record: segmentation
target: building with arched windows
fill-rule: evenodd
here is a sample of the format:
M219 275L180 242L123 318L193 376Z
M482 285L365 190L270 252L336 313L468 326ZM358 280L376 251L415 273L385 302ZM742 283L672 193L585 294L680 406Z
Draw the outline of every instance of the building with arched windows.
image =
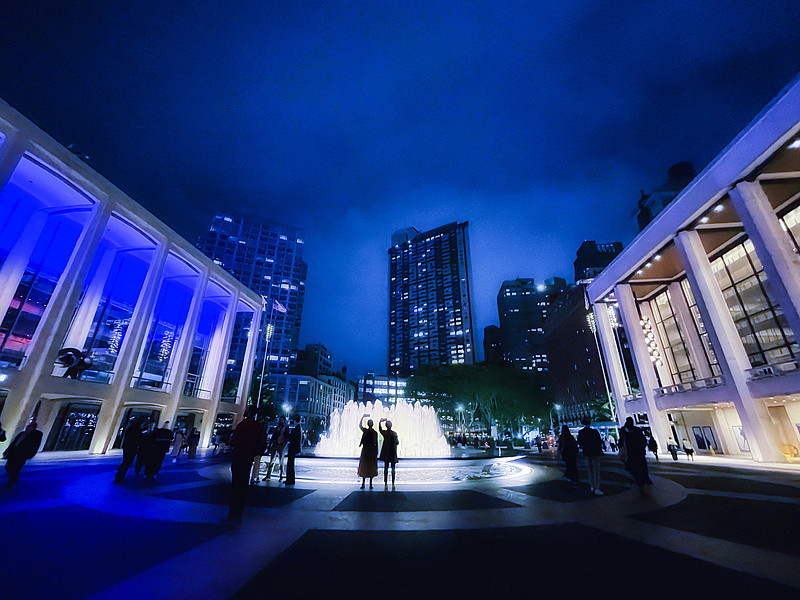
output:
M140 416L182 427L197 427L206 446L215 426L228 427L241 415L252 372L255 335L246 346L232 351L231 339L246 336L262 313L262 299L5 103L0 101L0 390L0 420L11 435L21 430L34 414L44 434L43 450L87 450L99 454L120 443L122 430L131 417Z
M667 205L587 288L619 417L633 416L651 429L663 450L669 442L690 443L698 452L746 456L758 461L780 461L796 459L800 445L800 352L796 337L800 326L800 80L793 81L728 146ZM628 377L615 338L611 315L618 314L628 339L636 378Z

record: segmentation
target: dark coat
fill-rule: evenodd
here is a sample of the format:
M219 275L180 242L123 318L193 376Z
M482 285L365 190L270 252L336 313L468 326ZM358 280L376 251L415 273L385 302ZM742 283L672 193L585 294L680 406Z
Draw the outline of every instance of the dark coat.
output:
M299 424L290 430L288 442L288 451L290 455L295 455L300 453L302 449L302 436L301 427Z
M265 435L265 426L257 421L253 418L249 417L243 420L238 424L231 437L230 443L232 448L232 455L235 457L248 457L251 459L263 452Z
M138 449L143 435L141 423L137 421L136 422L129 424L125 430L121 449L130 451Z
M586 426L578 432L577 442L586 457L594 457L603 455L602 440L598 431L588 426Z
M36 429L32 431L24 431L18 434L4 452L3 457L11 461L19 462L23 462L34 457L38 451L42 440L43 435L40 430Z
M399 443L398 435L395 431L382 429L381 433L383 437L383 442L380 453L380 459L388 463L395 463L398 461L397 452L397 447Z

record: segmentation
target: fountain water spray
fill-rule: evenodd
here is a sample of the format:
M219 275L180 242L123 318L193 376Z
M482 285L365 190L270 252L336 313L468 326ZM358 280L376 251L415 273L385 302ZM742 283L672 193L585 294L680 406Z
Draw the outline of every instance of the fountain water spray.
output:
M380 400L365 403L348 402L342 410L334 411L330 416L328 430L321 437L315 449L315 454L322 456L347 457L357 457L361 454L359 444L362 433L358 426L364 414L369 414L377 431L381 417L392 421L392 429L397 432L399 440L398 453L399 458L441 457L450 457L451 453L449 445L443 433L435 410L418 402L411 404L399 398L393 406L384 406Z

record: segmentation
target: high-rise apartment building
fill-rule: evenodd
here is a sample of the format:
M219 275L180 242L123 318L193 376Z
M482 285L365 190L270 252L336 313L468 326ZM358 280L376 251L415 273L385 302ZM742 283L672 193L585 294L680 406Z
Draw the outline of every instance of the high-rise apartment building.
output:
M267 223L257 218L223 214L214 215L210 229L200 236L197 246L202 252L248 287L265 298L265 307L259 333L259 344L256 357L257 370L261 369L266 355L266 369L271 373L287 373L296 360L305 288L307 265L302 259L304 242L302 229ZM234 332L234 347L240 347L244 356L244 341L238 338L238 328ZM286 310L273 310L273 306Z
M421 364L472 364L476 361L471 310L471 266L467 229L468 223L454 223L423 233L413 228L397 231L392 237L392 247L388 250L390 262L389 335L388 371L391 376L409 377Z
M504 281L498 294L497 298L501 335L501 345L504 359L522 370L544 373L549 371L548 359L544 341L544 329L552 297L559 291L566 287L566 281L561 278L551 278L540 284L529 278Z

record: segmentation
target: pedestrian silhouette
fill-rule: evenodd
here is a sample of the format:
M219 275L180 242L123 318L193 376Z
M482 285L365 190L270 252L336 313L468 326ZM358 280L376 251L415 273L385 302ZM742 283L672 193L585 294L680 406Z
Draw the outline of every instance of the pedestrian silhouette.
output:
M363 419L370 416L365 413L359 423L359 427L362 432L362 437L359 444L362 448L357 473L362 479L361 489L365 488L365 481L368 477L370 481L370 489L373 489L373 479L378 473L377 465L378 447L378 439L377 432L373 429L374 423L372 419L368 419L366 429L363 425Z
M33 421L27 425L25 429L14 438L8 448L3 452L3 456L6 460L5 470L6 468L9 483L14 483L18 481L22 469L26 461L34 457L38 451L42 440L43 433L37 429L37 423Z
M567 425L563 425L558 441L558 448L561 458L564 462L565 466L565 470L564 474L567 479L574 484L579 483L579 476L577 468L578 445L577 442L571 433Z
M249 485L249 478L255 456L263 450L264 438L264 425L256 421L254 417L254 410L247 408L244 418L238 425L230 438L231 452L231 495L228 515L225 520L229 522L237 523L241 522L246 503Z
M604 495L600 488L601 481L600 468L601 459L603 455L602 440L598 431L592 428L590 419L586 418L581 420L584 427L579 431L577 441L582 450L587 460L591 491L596 495Z
M641 497L645 497L645 486L652 485L649 475L646 457L647 445L647 441L642 430L634 425L632 417L628 417L624 425L620 431L622 440L627 454L627 466L630 473L639 489Z
M380 459L384 461L384 479L385 489L388 489L388 470L391 465L392 483L392 490L395 491L395 477L396 465L398 460L397 451L397 447L399 444L398 434L392 429L392 422L385 418L379 420L379 430L383 437L383 442L380 453Z
M122 442L123 458L122 462L118 468L114 481L114 483L122 483L128 470L133 464L139 451L143 435L142 426L142 422L140 418L132 418L125 429Z
M296 456L302 451L302 429L300 424L294 417L290 421L290 432L288 438L287 452L288 456L287 460L285 485L295 485L295 462Z

